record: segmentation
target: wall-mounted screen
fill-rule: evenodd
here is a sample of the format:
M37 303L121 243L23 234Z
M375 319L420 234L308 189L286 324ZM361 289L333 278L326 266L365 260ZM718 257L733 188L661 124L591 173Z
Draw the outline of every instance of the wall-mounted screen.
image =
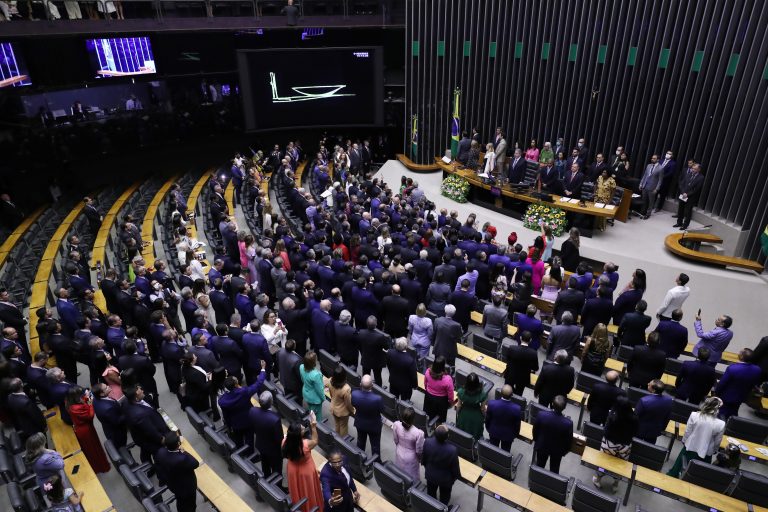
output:
M16 87L27 86L32 84L26 65L20 53L18 46L10 42L0 42L0 88L7 87Z
M373 125L382 124L382 49L378 47L242 50L238 51L238 60L246 126L248 130L300 126Z
M150 74L156 73L155 61L149 37L119 37L115 38L86 39L86 45L95 78L116 77L121 77Z

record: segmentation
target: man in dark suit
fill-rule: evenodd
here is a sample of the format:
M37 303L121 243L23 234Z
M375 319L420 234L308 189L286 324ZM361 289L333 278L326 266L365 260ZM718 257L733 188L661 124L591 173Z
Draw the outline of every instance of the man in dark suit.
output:
M372 392L373 383L370 375L363 375L361 382L361 388L352 391L351 402L356 411L354 416L355 420L354 424L357 431L357 447L364 451L366 446L366 440L370 438L371 451L374 456L380 455L380 442L382 421L380 416L383 410L382 397Z
M155 459L159 481L164 483L175 496L177 511L195 512L196 508L197 478L196 480L195 469L199 467L199 462L191 455L185 452L181 446L181 438L177 432L170 432L164 436L164 446L158 449Z
M296 347L296 342L292 339L288 339L283 347L277 354L277 362L279 370L279 379L286 394L292 394L298 396L302 396L302 387L303 385L300 374L300 366L303 362L302 357L295 351Z
M101 423L106 438L112 442L117 449L127 445L127 427L123 411L120 402L110 396L112 389L104 383L99 383L93 386L94 399L93 403L95 414Z
M243 353L241 348L228 335L228 326L223 323L219 323L216 327L217 336L213 336L209 341L209 346L218 357L222 366L227 370L228 375L240 378L241 374L243 359Z
M332 354L336 353L335 330L335 326L334 321L330 314L331 304L328 299L323 299L320 303L318 308L311 310L311 323L314 351L325 350Z
M544 468L549 459L549 470L558 474L562 457L569 452L572 440L573 428L572 420L562 414L566 404L565 395L556 395L552 401L552 411L540 411L534 420L532 432L536 457L535 464Z
M117 294L119 290L116 280L117 275L115 269L110 268L104 273L104 277L99 284L99 288L101 289L107 305L107 310L111 313L117 313L119 310L119 306L117 300Z
M601 152L596 155L596 160L589 168L588 175L586 176L586 180L596 184L598 178L602 174L603 170L609 169L605 161L604 156Z
M401 291L400 286L396 284L392 286L391 295L386 297L381 301L380 308L380 314L383 324L383 330L393 338L397 338L407 335L408 326L408 319L410 312L409 301L400 295Z
M79 321L82 317L80 310L74 304L69 301L69 291L65 288L61 288L58 293L58 299L56 302L56 306L62 326L63 331L67 337L72 338L74 331L77 330Z
M429 259L429 251L422 249L419 253L419 258L414 260L411 264L419 281L422 285L423 293L426 293L427 284L431 282L434 270L434 267L432 263Z
M12 378L8 384L7 390L8 394L6 400L6 408L12 424L14 428L18 431L22 442L25 442L27 438L36 433L44 433L48 430L46 420L41 411L34 401L23 392L23 381L19 378Z
M50 382L46 377L47 372L46 367L48 360L48 353L40 351L36 353L32 362L27 368L27 373L26 384L36 392L38 398L44 407L48 409L55 406L50 396Z
M297 352L302 355L306 353L308 335L310 327L310 310L308 307L299 309L297 302L292 298L288 297L282 300L278 315L282 321L287 331L287 336L295 341Z
M579 327L573 323L574 315L569 311L565 311L561 317L561 324L553 327L549 339L549 345L547 351L547 359L552 360L555 353L560 350L565 350L571 358L576 354L579 349L579 343L581 339L581 332Z
M661 174L661 184L655 207L654 212L660 211L663 207L664 202L667 198L672 181L674 180L677 173L677 164L674 158L673 152L671 150L667 150L663 159L659 162L659 166Z
M618 380L620 375L617 371L611 370L606 373L605 378L606 382L598 382L594 384L592 390L589 394L589 398L587 402L587 409L590 413L590 422L600 425L604 425L607 419L608 414L619 396L626 396L627 392L617 385Z
M124 390L126 401L122 404L127 424L133 440L140 448L140 461L149 462L161 447L165 437L170 431L160 414L148 403L144 399L144 392L140 385Z
M472 140L468 136L467 132L463 130L462 137L458 144L457 154L454 158L462 164L466 165L468 161L469 152L471 145Z
M675 394L676 398L687 401L694 404L699 404L709 394L717 379L716 368L707 363L711 354L709 348L703 346L698 352L696 361L684 361L675 382Z
M340 311L339 318L334 324L334 329L336 344L336 349L342 363L356 370L358 365L360 352L360 345L357 330L351 325L352 315L347 309Z
M669 396L662 395L665 387L661 380L655 379L648 384L648 391L652 393L641 398L635 406L635 412L639 421L636 437L650 443L655 444L657 439L664 431L670 419L673 405L673 399Z
M160 352L162 359L164 372L170 391L175 394L178 393L182 378L181 373L181 360L186 350L186 339L180 338L175 330L166 330L163 334L163 341L160 348Z
M636 305L634 311L626 313L622 318L614 344L619 340L620 344L635 347L644 345L646 337L645 333L652 321L651 317L645 314L647 307L646 301L641 299Z
M440 493L439 500L447 506L450 502L452 486L461 476L459 464L458 451L454 445L448 443L449 431L445 425L440 425L435 430L434 435L425 441L421 461L425 468L425 476L428 494L434 498L438 497L437 493L438 489Z
M678 201L677 223L672 227L678 227L682 230L687 229L690 222L693 208L699 200L704 181L704 177L701 173L701 169L700 164L695 163L689 170L681 180L680 193Z
M659 335L659 346L665 353L667 358L678 359L680 355L686 348L688 341L688 329L680 323L683 317L683 313L682 309L675 309L670 320L660 320L655 330Z
M562 314L566 311L570 311L574 318L579 315L583 307L585 300L585 296L583 292L577 289L578 281L574 276L568 279L568 288L559 292L554 303L553 312L554 317L557 322L561 321Z
M760 367L752 363L753 351L747 347L739 352L739 363L729 365L715 388L715 393L723 402L718 417L726 421L733 415L737 415L740 405L748 398L754 387L760 383L762 372Z
M449 298L449 304L453 305L456 309L456 313L453 318L455 322L456 320L461 326L463 333L467 333L471 317L471 312L476 310L477 298L474 292L470 292L470 279L462 279L458 284L460 289L452 292ZM407 323L407 315L403 317Z
M513 389L508 385L503 385L501 392L501 398L489 401L487 406L485 418L485 425L490 438L490 443L506 451L510 451L513 442L519 434L522 415L520 406L511 400Z
M83 200L84 204L83 212L87 219L89 226L89 230L94 237L96 236L100 228L103 217L93 200L89 197L85 197Z
M234 312L234 308L230 299L223 290L223 284L222 280L217 278L213 282L213 288L208 294L217 319L229 319Z
M389 349L386 356L387 365L389 372L389 390L397 399L407 400L411 399L413 389L417 388L418 384L416 360L415 356L407 351L407 341L405 337L395 339L394 348Z
M630 386L637 387L642 389L646 388L651 380L656 379L660 379L664 372L666 361L666 354L658 347L659 339L658 333L652 331L649 335L645 345L639 345L635 346L627 364L628 379Z
M145 395L145 399L155 407L158 407L158 390L155 378L156 368L147 354L137 354L137 346L134 340L129 339L124 342L123 346L124 354L118 358L118 365L122 372L132 368L134 374L135 382L141 386Z
M272 356L269 350L269 346L266 340L259 330L261 323L257 320L252 320L249 325L249 331L245 332L239 345L243 348L245 358L243 366L246 383L251 384L256 380L261 368L261 361L266 362L266 372L270 373L274 364Z
M366 329L361 329L358 334L358 339L360 340L361 362L364 375L373 374L377 385L382 386L382 369L386 363L386 351L389 347L389 340L386 335L376 329L377 324L377 320L375 316L368 316L366 323Z
M595 327L601 323L607 326L611 320L613 309L613 301L609 298L610 290L606 287L602 286L597 289L597 297L593 298L587 299L581 311L581 321L583 329L583 336L591 336Z
M328 456L328 461L323 467L319 474L324 503L324 510L338 512L354 512L356 503L360 501L360 495L357 490L355 482L348 471L344 467L343 458L341 453L338 449L334 448Z
M350 304L353 309L353 313L355 320L355 325L359 327L365 324L369 316L375 316L378 312L379 305L378 301L371 290L365 278L362 277L357 280L357 286L352 287L351 300Z
M462 332L461 324L452 319L456 312L456 307L450 304L444 307L445 316L435 319L434 324L434 346L433 353L435 357L442 355L446 359L446 363L450 366L455 366L455 362L457 355L457 344L461 342Z
M575 163L570 166L570 172L567 172L563 182L565 196L577 199L581 199L581 190L584 179L584 175L580 171L580 164Z
M255 438L255 447L261 457L262 471L265 477L275 473L282 476L282 461L281 446L283 438L283 431L280 416L271 410L273 403L273 397L270 391L263 391L259 396L259 407L253 407L249 410L248 415L250 426Z
M229 375L224 382L225 391L218 399L218 403L221 410L224 423L227 427L232 438L238 446L245 444L253 448L253 435L249 418L249 412L252 407L251 397L259 392L267 376L265 363L261 361L261 370L256 381L250 386L242 387L239 378Z
M62 331L62 323L56 322L49 327L48 339L47 343L56 358L58 366L63 370L66 377L70 382L77 382L77 364L76 355L80 348L77 342L73 340L71 336L65 335ZM11 327L6 330L11 330Z
M507 354L507 365L504 371L504 376L505 384L511 386L516 395L522 396L524 389L530 385L530 376L539 370L539 365L537 351L529 345L532 338L530 331L524 331L521 336L519 345L512 344L509 348Z
M540 404L549 407L555 397L559 395L566 396L573 389L575 376L575 369L569 365L570 356L567 351L561 349L555 353L554 364L545 364L539 375L534 388L534 396L538 397Z
M10 296L6 288L0 288L0 323L6 328L10 327L15 329L18 335L18 341L27 361L30 361L31 359L27 346L25 332L25 327L28 323L26 318L24 317L20 308L10 301Z
M192 335L192 345L188 351L192 353L197 357L197 365L204 369L207 372L212 372L219 364L218 358L216 356L211 350L207 348L207 340L202 333L198 332Z

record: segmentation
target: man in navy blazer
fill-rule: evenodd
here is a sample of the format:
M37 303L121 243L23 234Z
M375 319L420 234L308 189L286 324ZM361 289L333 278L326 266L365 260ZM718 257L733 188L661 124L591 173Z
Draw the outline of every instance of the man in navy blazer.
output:
M46 376L50 383L49 394L52 402L58 406L62 421L68 425L72 425L72 421L65 403L67 394L73 384L65 380L65 375L62 369L55 367L47 371Z
M655 444L657 439L664 431L670 419L673 405L673 397L662 395L665 387L662 381L658 379L654 379L648 385L648 391L652 393L641 398L635 406L635 412L638 418L638 428L636 437L650 443Z
M580 170L580 165L577 163L573 163L570 167L570 171L566 173L563 181L564 191L564 195L576 199L581 199L581 190L584 179L584 175Z
M360 495L357 490L355 482L351 475L344 467L342 453L337 449L333 449L329 455L328 461L322 469L319 476L323 495L324 505L324 511L343 512L354 512L355 508L354 505L360 500ZM341 490L341 495L333 497L334 490Z
M682 309L675 309L672 313L671 320L660 320L655 330L659 335L659 346L666 354L667 358L677 359L687 346L688 340L688 329L680 323L683 317L683 313Z
M562 457L569 452L572 440L573 428L573 421L562 414L566 404L565 396L557 395L552 401L552 410L539 412L534 421L532 430L534 445L534 451L536 455L536 465L544 468L549 459L549 470L558 474Z
M327 351L332 354L336 353L335 332L334 320L330 314L331 306L331 302L327 299L322 299L320 303L319 307L311 311L311 329L314 348L317 352L322 349Z
M221 364L227 371L229 376L235 376L239 378L241 375L243 354L242 350L233 339L228 336L228 326L223 323L219 323L215 328L217 335L210 338L209 342L209 346L214 353L218 356Z
M645 345L641 345L635 346L631 354L627 363L627 367L628 379L630 386L642 388L647 387L650 381L654 379L660 379L664 372L666 364L666 354L658 347L658 333L652 331L649 335Z
M248 420L255 439L255 447L261 456L262 472L266 478L274 473L282 476L283 460L281 450L281 446L283 438L283 430L280 416L271 410L273 403L273 397L270 391L263 391L259 396L259 407L252 407L248 413Z
M235 310L230 299L223 290L223 284L221 279L214 279L213 288L208 294L209 298L217 319L230 319Z
M590 422L600 425L604 425L611 409L616 402L619 396L627 396L626 391L617 385L620 374L615 370L611 370L606 373L605 378L606 382L596 382L593 386L586 405L587 409L590 413Z
M676 379L675 386L676 398L687 401L694 404L699 404L709 394L717 379L716 368L708 364L710 355L710 351L708 347L703 347L698 351L697 360L684 362Z
M556 188L558 188L556 184L559 180L559 176L557 171L552 164L547 164L546 166L542 167L539 172L539 178L541 182L543 189L550 190L554 192L557 192Z
M701 194L704 181L704 177L701 173L701 169L700 164L694 163L686 174L680 181L680 187L678 199L677 223L672 227L678 227L682 230L687 229L690 222L693 208L697 203Z
M165 437L170 431L160 414L148 403L144 399L144 392L140 385L123 390L126 400L123 405L126 421L133 440L140 448L140 461L149 463L162 445Z
M58 294L59 298L56 302L56 306L60 321L62 322L63 331L67 337L71 339L74 333L78 328L78 324L82 316L80 310L73 303L69 302L69 291L65 288L61 288Z
M424 444L421 461L425 468L425 477L427 484L427 493L436 499L438 488L440 493L439 500L447 506L450 502L452 486L461 476L459 464L458 451L454 445L448 443L449 431L445 425L441 425L436 428L432 437L427 438Z
M256 379L261 367L261 361L265 361L267 374L271 371L273 363L272 356L269 351L269 346L264 336L260 334L260 322L257 320L252 320L249 325L250 331L245 333L242 338L242 346L246 357L244 367L245 379L248 384L252 384Z
M394 347L388 350L386 356L387 365L389 372L389 390L396 398L404 400L410 400L414 389L418 387L416 357L407 351L407 339L403 337L395 339Z
M511 386L506 384L502 387L500 399L489 401L487 406L485 424L487 430L490 438L490 443L506 451L510 451L512 443L519 434L522 414L519 405L511 401L513 391Z
M514 154L509 160L508 177L509 183L514 184L522 182L525 177L527 165L520 149L515 149Z
M581 322L583 327L582 336L591 336L595 327L600 323L607 326L610 322L613 310L613 302L608 296L611 291L607 288L602 286L597 289L597 297L586 300L581 312Z
M177 432L169 432L164 439L164 446L158 449L155 458L159 481L167 486L175 496L177 511L195 512L196 506L197 478L196 480L195 469L199 467L199 462L191 455L185 452L181 446L181 438Z
M372 455L380 455L380 441L382 421L381 420L381 414L383 410L382 397L372 392L373 381L370 375L364 375L361 380L361 388L352 391L351 402L356 411L354 415L355 421L354 425L357 431L357 445L361 450L365 450L366 444L366 440L370 438Z
M241 317L241 322L240 327L242 327L254 319L254 303L247 294L247 289L245 285L240 287L235 298L235 308Z
M23 392L23 382L18 378L14 378L9 381L5 408L9 414L13 427L19 432L22 442L25 442L27 438L36 433L45 433L47 430L47 424L42 412L33 400Z
M224 383L225 391L218 399L218 403L221 410L224 424L228 427L231 437L237 445L246 444L251 447L253 446L253 434L248 417L249 412L252 407L251 398L259 392L267 376L264 363L262 360L262 368L255 383L246 387L242 387L239 378L231 375L226 378Z
M737 415L741 403L745 401L755 386L759 384L761 380L762 371L760 367L752 363L753 353L752 349L744 348L739 353L739 363L729 365L715 388L715 393L723 402L718 417L726 421L730 416Z
M110 396L112 389L104 383L99 383L93 386L94 399L93 403L95 414L101 423L106 438L111 441L116 448L126 446L127 442L127 427L121 403Z

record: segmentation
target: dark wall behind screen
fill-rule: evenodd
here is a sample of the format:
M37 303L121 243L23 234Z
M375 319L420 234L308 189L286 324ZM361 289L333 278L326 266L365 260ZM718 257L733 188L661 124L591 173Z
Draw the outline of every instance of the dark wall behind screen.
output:
M570 147L583 135L593 152L612 152L618 144L626 146L636 175L652 153L673 149L680 167L691 157L702 163L706 178L700 207L748 229L751 235L743 255L754 259L760 256L760 234L768 222L768 175L764 155L768 131L768 4L759 0L708 1L658 0L434 0L428 2L408 0L406 12L406 72L407 86L406 127L415 113L419 116L418 161L426 164L449 147L453 88L461 88L460 116L462 129L477 126L486 142L490 140L495 126L505 127L509 145L537 138L540 144L562 135Z

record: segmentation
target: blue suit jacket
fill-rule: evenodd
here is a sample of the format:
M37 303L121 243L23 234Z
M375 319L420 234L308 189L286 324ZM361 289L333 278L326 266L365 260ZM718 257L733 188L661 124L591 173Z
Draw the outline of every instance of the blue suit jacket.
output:
M715 394L722 399L724 403L731 403L735 404L745 401L753 387L759 384L762 372L759 366L749 363L739 363L729 365L719 382L715 390Z
M229 375L237 376L240 375L242 368L242 358L243 354L242 349L238 346L234 340L226 336L213 336L209 341L208 347L218 356L222 366L226 369Z
M248 413L248 420L255 437L255 447L262 456L266 455L277 456L281 457L281 446L283 438L283 433L281 419L279 415L271 410L264 410L259 407L252 407Z
M194 470L199 466L199 462L189 453L178 451L172 452L163 447L154 454L158 475L165 483L173 494L179 496L194 496L197 490L197 482L196 475Z
M523 313L516 313L516 320L518 329L515 335L515 339L519 342L521 333L528 330L532 336L530 344L529 342L529 347L538 350L540 343L540 337L543 332L543 323L538 319L529 317Z
M675 386L676 392L676 398L688 401L692 403L699 404L709 393L715 383L717 377L715 368L706 363L697 360L684 362L676 380Z
M581 313L581 320L583 328L582 334L585 336L591 336L594 329L598 323L602 323L607 326L610 322L613 310L613 304L611 300L607 298L597 298L588 299L583 306Z
M96 398L93 403L95 414L101 423L106 437L114 443L116 447L126 446L127 440L127 427L122 407L117 400Z
M313 337L314 349L318 351L322 349L332 353L336 353L335 334L335 330L333 318L329 314L324 312L319 309L314 309L311 313L311 333Z
M248 296L242 294L238 294L235 298L235 307L241 316L241 323L240 327L243 327L247 324L254 319L254 302L250 300Z
M319 265L317 269L319 284L324 293L324 297L329 298L331 295L331 291L334 286L334 271L329 267Z
M656 439L665 429L669 421L671 415L673 403L673 399L668 396L654 394L645 396L639 400L635 408L639 423L636 436L646 441L655 443Z
M563 456L569 452L572 440L573 428L573 424L570 419L553 411L541 411L536 417L533 424L533 439L535 444L534 450L543 454L557 456Z
M343 512L352 512L356 509L354 507L353 492L357 491L355 482L348 470L340 472L335 469L326 463L323 467L320 473L320 480L323 494L324 506L324 511ZM343 500L341 504L335 507L331 507L329 503L334 489L341 489Z
M434 437L430 437L425 441L422 456L422 463L425 467L425 476L427 481L439 485L451 485L461 476L460 472L457 447L447 442L443 443L438 442Z
M81 317L81 314L79 310L73 303L64 300L58 299L56 303L56 308L62 324L62 331L66 334L68 338L72 338L74 332L78 327L78 322Z
M125 330L121 327L109 327L107 330L107 340L108 345L112 348L118 358L123 353L122 345L126 338Z
M659 338L660 348L665 351L668 358L677 359L685 349L688 342L688 329L678 322L671 320L661 320L656 329L659 334Z
M243 334L243 348L247 357L245 364L249 369L258 370L260 367L260 360L266 361L268 371L271 367L272 363L272 358L265 338L259 333L251 333Z
M133 439L139 446L148 450L154 454L162 445L162 437L166 435L170 430L163 420L161 415L153 408L137 403L126 402L123 406L123 411Z
M250 428L249 417L249 412L253 407L251 403L251 398L254 394L258 393L266 377L266 371L261 371L255 383L249 386L237 388L226 392L220 396L218 402L221 409L224 422L231 430L243 430Z
M365 327L367 318L372 315L375 316L378 311L378 302L372 292L367 289L362 289L358 286L354 286L351 294L352 300L350 305L354 310L355 325L359 328Z
M356 412L354 416L355 420L355 429L366 432L380 432L382 424L381 418L382 406L382 398L378 395L374 393L360 390L353 390L351 396L351 400Z
M485 423L489 436L504 441L512 442L516 439L520 431L521 417L521 409L519 405L511 401L500 399L489 401L487 406Z

